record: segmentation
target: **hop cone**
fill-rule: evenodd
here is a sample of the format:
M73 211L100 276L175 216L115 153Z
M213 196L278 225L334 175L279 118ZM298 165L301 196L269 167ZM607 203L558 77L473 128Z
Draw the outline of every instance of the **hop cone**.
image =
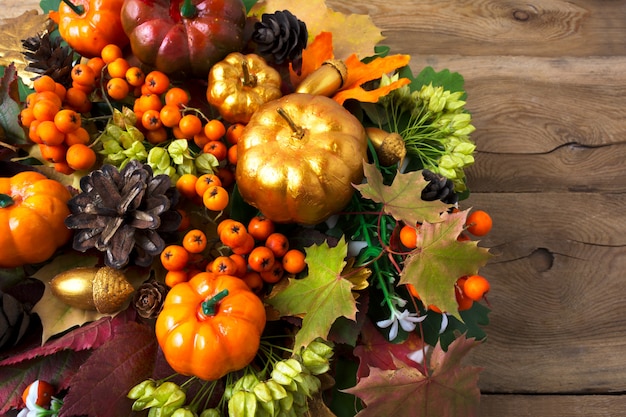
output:
M301 21L288 10L278 11L272 14L263 14L261 22L256 22L253 34L252 39L258 46L258 50L261 55L272 56L277 64L281 64L286 61L291 61L293 69L300 74L302 62L302 50L307 46L308 32L305 23Z
M176 231L181 221L181 216L174 208L178 199L178 192L171 184L170 176L164 175L153 176L151 167L132 159L121 171L111 165L106 165L81 178L80 186L82 191L68 202L71 214L65 220L66 227L77 230L74 236L73 249L84 252L92 247L106 253L105 264L117 270L126 266L132 258L135 265L148 266L161 253L165 246L164 236Z
M441 175L426 169L423 169L422 174L425 180L429 181L429 184L422 190L421 198L426 201L431 201L440 200L447 204L456 204L458 201L458 196L454 191L454 185L453 181Z

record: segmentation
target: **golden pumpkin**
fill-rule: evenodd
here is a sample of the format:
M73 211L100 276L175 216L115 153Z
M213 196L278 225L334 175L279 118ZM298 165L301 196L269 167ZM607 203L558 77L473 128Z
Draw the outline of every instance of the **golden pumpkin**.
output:
M276 222L289 223L316 224L343 209L348 203L355 189L352 184L360 183L363 177L363 161L366 157L367 145L365 131L361 123L347 110L329 97L299 93L294 93L268 103L255 112L238 142L238 159L236 174L238 189L245 201L259 209L265 216Z

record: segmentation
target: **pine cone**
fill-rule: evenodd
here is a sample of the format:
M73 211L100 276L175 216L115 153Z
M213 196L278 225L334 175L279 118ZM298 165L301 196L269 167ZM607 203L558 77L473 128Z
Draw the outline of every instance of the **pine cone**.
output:
M126 266L132 258L133 264L144 267L150 265L154 257L159 255L165 247L164 236L170 232L175 232L181 221L181 216L174 208L178 200L178 191L172 186L169 176L165 175L154 176L151 167L136 160L132 160L120 171L112 165L106 165L81 178L80 185L82 191L68 202L71 214L66 218L65 223L68 228L79 230L74 234L73 249L84 252L92 247L106 253L105 264L116 269Z
M150 280L142 284L136 291L134 296L133 303L138 314L142 317L148 319L152 319L157 317L161 310L166 296L169 290L165 284L154 279L150 279Z
M441 200L443 202L447 204L456 204L458 201L458 196L454 191L454 186L453 181L441 175L426 169L423 169L422 174L425 180L430 181L428 185L423 190L421 196L422 200L429 201Z
M23 54L29 62L25 70L42 75L49 75L57 82L68 88L72 86L71 72L73 61L73 51L69 46L60 44L62 40L60 36L52 38L47 31L42 34L30 37L22 41L22 45L24 49Z
M308 34L306 24L287 10L277 11L272 14L263 14L261 18L261 22L256 22L252 36L252 40L258 45L258 50L261 55L272 56L277 64L281 64L287 60L291 61L293 69L299 74L301 70L302 62L302 50L307 46Z
M10 295L0 291L0 348L14 346L24 335L30 323L30 316L25 310L23 306L17 299Z

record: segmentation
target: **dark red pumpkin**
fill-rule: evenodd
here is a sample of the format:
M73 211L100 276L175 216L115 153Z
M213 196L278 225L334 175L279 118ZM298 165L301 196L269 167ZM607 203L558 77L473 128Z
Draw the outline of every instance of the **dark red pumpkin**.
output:
M167 74L178 73L201 77L206 77L212 65L225 57L228 53L241 50L244 41L243 31L246 19L246 11L242 0L125 0L121 13L122 27L129 38L133 54L143 63Z

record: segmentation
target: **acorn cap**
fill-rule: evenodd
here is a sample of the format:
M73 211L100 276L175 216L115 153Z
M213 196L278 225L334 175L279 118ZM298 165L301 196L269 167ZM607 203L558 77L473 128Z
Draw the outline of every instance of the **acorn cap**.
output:
M406 146L404 140L400 134L394 132L390 133L381 129L373 127L366 128L366 132L375 150L380 162L382 166L389 166L402 161L406 155Z
M98 270L93 280L93 300L97 311L103 314L109 314L114 313L120 310L133 292L134 289L122 272L111 267L105 266Z

